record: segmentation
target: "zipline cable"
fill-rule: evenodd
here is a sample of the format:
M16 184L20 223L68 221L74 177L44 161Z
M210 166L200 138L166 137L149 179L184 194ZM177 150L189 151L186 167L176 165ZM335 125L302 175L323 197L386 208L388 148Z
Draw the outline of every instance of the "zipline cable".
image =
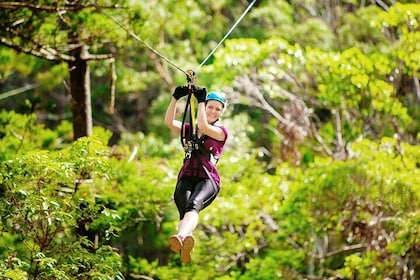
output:
M243 18L249 11L255 3L258 0L253 0L248 6L246 10L244 11L240 17L234 24L222 39L216 46L209 54L200 64L194 71L195 72L197 72L207 61L214 53L217 49L227 38L233 31Z
M143 40L132 31L127 28L121 23L114 19L113 17L102 11L102 13L116 24L130 35L135 39L140 42L142 43L150 50L158 56L165 60L168 63L174 67L188 76L188 73L165 56L159 52L151 46L145 41Z
M178 70L182 72L187 75L187 81L189 76L189 71L184 70L168 58L152 47L147 42L143 40L132 31L127 28L121 23L113 18L113 17L102 11L103 14L125 31L131 36L138 41L144 44L147 48L160 57L172 66ZM233 31L236 27L250 10L257 0L253 0L242 14L238 19L228 31L222 39L216 46L200 64L194 71L195 74L207 61L214 53L223 43Z

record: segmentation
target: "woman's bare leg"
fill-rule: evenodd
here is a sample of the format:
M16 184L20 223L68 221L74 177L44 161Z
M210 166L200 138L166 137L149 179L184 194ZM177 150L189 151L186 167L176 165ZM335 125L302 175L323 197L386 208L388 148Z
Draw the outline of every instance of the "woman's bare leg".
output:
M182 221L181 219L179 226L178 232L178 236L179 235L183 237L190 235L192 235L193 231L194 231L198 224L199 216L198 212L194 211L190 211L186 213Z

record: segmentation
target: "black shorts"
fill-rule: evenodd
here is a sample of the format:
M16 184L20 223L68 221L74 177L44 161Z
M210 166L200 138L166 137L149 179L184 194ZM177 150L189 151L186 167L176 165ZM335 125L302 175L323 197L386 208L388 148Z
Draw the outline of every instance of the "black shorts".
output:
M193 211L199 212L211 204L216 197L220 189L215 185L213 181L207 178L188 177L184 177L178 181L175 189L174 196L175 203L178 209L181 221L183 219L186 212Z

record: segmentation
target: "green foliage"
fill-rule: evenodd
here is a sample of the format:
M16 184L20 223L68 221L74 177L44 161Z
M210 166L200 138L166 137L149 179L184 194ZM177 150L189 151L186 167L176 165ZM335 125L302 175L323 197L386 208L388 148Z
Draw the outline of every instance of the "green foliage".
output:
M19 73L25 76L29 76L31 74L37 63L38 59L33 57L27 57L23 54L17 54L14 50L5 48L0 46L0 81L4 82L6 80L11 76L17 73ZM23 60L25 60L25 63L19 63Z
M396 233L396 238L389 245L388 243L387 249L394 254L402 257L406 261L413 260L413 266L418 268L420 265L420 263L416 255L419 250L420 222L419 216L420 216L418 211L409 213L407 216L407 218Z
M2 161L0 177L1 193L2 241L6 238L15 242L3 242L5 251L1 250L2 265L4 268L2 276L26 274L38 279L48 279L52 278L71 279L79 275L80 279L96 277L100 279L114 275L116 279L120 278L120 256L115 253L112 248L103 243L95 244L82 234L83 230L95 230L99 232L118 232L114 225L119 218L115 215L110 216L110 210L100 203L95 204L97 199L97 185L103 184L103 180L107 178L106 174L109 168L105 158L108 153L101 142L93 138L76 141L71 147L58 151L29 151L13 159Z
M403 4L397 3L396 5L390 8L389 12L385 13L385 12L380 13L374 23L378 26L387 29L395 28L397 31L397 37L394 41L394 50L396 58L403 63L403 70L410 75L418 75L420 67L419 63L420 59L420 48L417 43L419 38L420 24L419 25L420 19L419 4Z
M347 255L345 262L341 264L344 268L338 272L349 278L353 277L357 273L360 277L365 278L372 273L371 268L375 267L375 275L380 279L393 275L403 275L404 268L395 262L395 255L390 255L386 247L387 242L397 240L395 234L400 231L400 226L411 219L412 213L416 213L419 203L420 194L418 190L418 184L411 179L418 176L417 161L418 147L408 146L401 147L403 152L400 156L397 142L389 139L383 139L382 143L376 144L365 140L351 146L357 154L352 160L344 162L317 159L306 172L298 186L287 199L276 220L281 221L279 225L282 230L280 236L298 250L306 253L308 259L316 263L316 273L322 273L326 264L331 263L332 259L340 260L340 256ZM410 236L414 237L418 229L418 225L410 230ZM350 247L354 250L366 249L359 253L351 253ZM414 246L409 244L410 250L415 250ZM296 266L289 266L296 269Z
M0 277L12 279L116 279L131 278L178 279L303 279L307 278L418 279L419 195L419 157L418 112L414 82L419 74L419 4L396 4L387 11L360 1L342 1L339 6L327 7L316 1L263 1L253 9L232 35L199 72L200 84L230 93L233 101L222 121L230 130L228 145L218 166L222 177L222 189L216 201L201 213L192 264L180 266L179 256L169 253L167 238L175 232L178 216L171 197L183 155L177 139L172 139L169 131L162 132L162 117L170 95L167 88L185 82L185 76L163 65L141 44L128 35L106 16L106 12L184 68L194 68L217 43L245 6L232 1L149 1L144 2L122 1L123 9L88 9L60 14L17 9L14 17L26 20L16 26L32 39L60 49L68 49L69 31L79 35L81 42L90 44L90 53L97 54L113 51L117 58L117 114L94 118L111 124L114 130L123 131L136 125L150 134L124 132L118 145L111 148L104 145L111 135L110 131L95 127L94 136L72 143L71 123L63 121L53 130L39 125L34 116L2 111L0 115ZM278 130L278 121L249 96L248 89L257 90L280 115L291 96L305 102L314 129L332 151L336 150L341 136L348 154L346 161L323 158L311 134L304 142L305 166L293 167L277 160L279 146L288 139ZM7 90L34 80L40 83L40 96L59 94L61 81L67 78L62 64L46 65L0 47L0 81ZM108 74L107 64L91 63L97 86L93 90L95 113L102 115L109 98L107 94ZM23 46L23 38L8 38L3 30L1 36ZM249 77L251 83L238 92L243 77ZM23 101L26 108L37 110L36 102ZM387 137L398 133L399 141ZM19 103L17 97L9 102Z
M262 5L259 7L254 7L252 11L248 16L248 18L252 18L252 20L247 20L242 23L246 28L249 33L249 30L253 31L258 34L248 37L256 37L260 40L270 37L274 36L278 36L284 38L289 41L304 39L296 36L292 27L295 21L294 16L295 11L290 3L286 1L272 1L272 5ZM256 28L257 25L263 26L267 29L263 32L259 29L261 28ZM257 22L258 24L254 24Z
M407 105L416 103L414 93L407 92L407 98L402 98L398 81L401 72L398 68L402 65L405 74L414 75L418 68L416 31L417 13L416 5L402 5L398 4L388 12L380 12L375 6L358 10L355 15L348 14L348 20L341 28L342 35L354 36L353 40L359 42L339 51L326 50L321 47L294 45L278 36L259 42L254 39L234 39L225 41L225 47L216 53L216 61L204 69L207 73L215 76L214 80L223 80L225 88L230 92L231 84L240 84L245 76L249 76L258 81L235 96L235 101L247 107L249 114L253 116L253 127L260 127L261 116L256 114L255 99L248 97L253 85L269 100L271 106L281 114L284 102L291 96L303 99L316 113L311 116L322 119L317 125L325 143L335 143L336 138L342 137L346 143L355 139L362 135L377 138L377 136L390 136L395 133L403 133L411 131L410 127L417 127L415 106ZM391 26L398 26L396 37L400 39L394 44L389 44L389 39L380 32L384 29L375 24L389 21L393 16L397 21ZM268 129L275 131L277 122L273 120L272 125L265 127L264 132ZM328 112L335 118L331 119L318 114L318 112ZM263 142L274 143L273 139L278 137L268 138ZM412 139L415 133L411 133L407 139ZM206 81L211 84L216 82L210 79ZM404 24L411 24L409 29ZM406 52L407 46L411 51ZM336 146L329 149L335 150ZM407 76L407 80L413 79ZM352 22L357 18L357 22Z
M339 108L347 113L356 110L362 114L362 117L368 117L378 112L385 116L397 117L400 120L402 125L409 123L410 118L407 114L407 110L392 94L392 86L385 81L374 77L383 76L390 70L389 66L385 68L383 64L375 63L377 55L373 56L373 60L361 53L359 49L351 48L339 54L324 55L324 63L322 66L317 63L321 54L315 50L308 53L308 61L309 67L322 74L318 76L319 99L322 103L331 108ZM390 64L386 60L382 62ZM376 66L381 67L376 70Z
M379 7L372 5L363 9L359 9L353 13L348 13L343 16L343 22L338 31L340 36L340 42L345 50L352 47L358 47L365 53L369 53L376 50L383 51L384 45L388 44L386 37L381 33L381 29L376 26L373 23L377 17L377 15L382 13L382 11Z
M281 114L285 100L284 90L306 101L310 112L326 111L330 114L338 114L342 121L337 126L337 119L324 119L316 114L311 116L322 121L316 124L322 132L323 140L332 151L342 147L334 147L336 138L343 136L345 142L351 141L361 135L379 138L397 133L404 134L407 140L416 138L416 115L411 84L418 72L418 4L406 4L398 3L386 11L377 5L355 1L345 1L334 9L327 8L315 1L270 1L254 7L232 34L200 71L199 82L209 87L231 92L231 84L237 82L237 77L246 76L256 77L255 85L263 95L270 98L270 105ZM58 17L56 13L50 14L44 11L34 15L31 9L23 8L15 13L21 17L31 19L19 25L19 30L28 29L36 40L61 49L71 37L70 32L80 35L80 40L89 44L91 54L110 52L118 54L117 67L117 109L120 114L113 116L104 110L109 101L108 90L109 81L108 64L91 63L95 81L93 89L94 111L97 121L113 127L113 131L130 130L140 130L158 135L162 127L161 116L172 86L186 82L184 74L162 65L148 49L116 24L109 16L123 25L184 69L193 68L209 53L245 7L230 1L221 1L210 4L205 1L150 1L146 4L123 1L114 9L99 9L89 8L72 11ZM251 115L252 127L262 120L271 124L256 130L257 136L273 132L269 137L258 139L251 138L255 143L269 149L274 157L278 157L277 148L284 139L271 116L257 108L255 102L248 101L243 92L239 92L240 96L234 103L241 103ZM45 96L59 94L61 81L66 78L61 66L53 65L50 71L42 71L35 79L41 81L38 94ZM31 73L39 67L22 60L15 68L29 69L24 73ZM6 62L14 62L13 55L6 51L4 57ZM235 110L244 110L244 107L235 106ZM169 139L169 133L164 133L163 137ZM99 6L113 4L100 2ZM123 126L116 128L116 122ZM82 0L81 4L91 4ZM43 3L48 7L50 1ZM48 80L52 83L41 83Z
M0 113L0 160L4 160L18 156L30 151L38 149L52 149L56 146L57 133L48 129L44 129L42 125L36 124L36 119L35 115L21 115L14 112L2 110Z
M267 174L267 167L258 160L258 152L248 148L246 153L241 147L250 145L246 137L247 126L234 126L235 122L244 122L244 116L238 115L224 124L233 126L229 144L219 164L222 180L222 190L212 205L201 213L192 264L180 267L179 256L170 253L167 247L167 238L175 232L177 216L171 197L182 157L177 139L166 145L157 138L140 134L123 136L121 144L111 149L102 145L110 136L108 131L95 128L95 137L81 138L70 146L39 151L36 146L1 162L0 183L1 223L0 250L2 278L18 279L22 277L73 279L123 279L127 277L145 277L163 279L190 279L198 276L202 279L298 279L310 274L326 278L333 274L345 277L371 277L373 267L376 279L391 277L398 279L407 273L415 274L419 227L417 210L420 206L418 181L420 148L385 137L379 142L364 140L350 145L351 157L346 162L317 157L305 168L292 167L286 164L278 165ZM56 134L65 134L67 124L63 124ZM14 136L9 134L1 139L8 144ZM44 136L43 128L32 131ZM12 115L12 119L18 120L24 116ZM409 263L408 271L403 267Z
M68 77L67 65L63 63L58 64L53 66L45 72L41 72L37 74L37 78L41 85L43 90L47 91L51 91L60 86L60 85L64 79Z

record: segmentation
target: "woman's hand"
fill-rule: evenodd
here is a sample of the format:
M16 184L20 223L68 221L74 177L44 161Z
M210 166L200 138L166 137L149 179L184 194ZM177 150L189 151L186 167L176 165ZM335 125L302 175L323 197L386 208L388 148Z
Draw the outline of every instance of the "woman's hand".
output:
M175 89L174 93L171 95L177 100L181 99L180 98L189 94L189 91L188 86L177 86Z
M205 102L207 93L205 87L196 87L194 91L194 95L196 98L198 102L198 103Z

